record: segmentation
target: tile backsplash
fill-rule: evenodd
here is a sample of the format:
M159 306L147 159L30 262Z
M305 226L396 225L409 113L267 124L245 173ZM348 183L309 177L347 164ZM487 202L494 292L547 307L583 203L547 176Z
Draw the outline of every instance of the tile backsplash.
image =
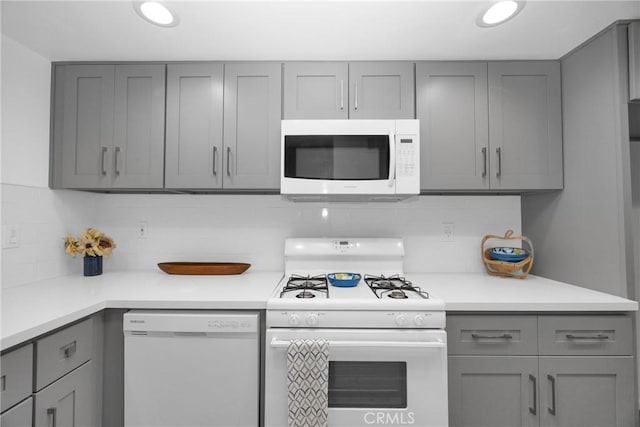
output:
M63 248L63 237L69 233L76 235L85 227L94 226L113 237L118 245L112 256L105 260L105 271L155 269L158 262L171 261L226 261L249 262L254 270L281 270L283 265L283 242L286 237L404 237L406 247L405 270L409 272L478 272L483 270L479 255L480 240L484 234L503 234L505 230L512 229L519 235L521 228L520 197L488 195L466 196L422 196L400 203L355 204L292 203L276 195L225 195L101 194L2 184L2 226L19 226L20 244L19 248L2 249L2 287L9 287L68 274L82 274L82 262L65 255ZM444 238L443 223L452 223L454 236L451 242ZM140 222L147 224L147 236L139 239L137 230Z

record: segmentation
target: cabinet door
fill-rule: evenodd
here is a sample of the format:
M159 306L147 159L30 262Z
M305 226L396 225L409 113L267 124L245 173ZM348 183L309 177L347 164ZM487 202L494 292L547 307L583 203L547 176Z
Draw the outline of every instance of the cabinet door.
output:
M634 425L635 404L634 399L634 370L632 357L585 357L540 357L540 382L541 426L621 427Z
M167 68L166 145L165 189L214 189L222 187L223 86L223 63L195 63L193 64L169 64Z
M4 413L0 417L0 425L3 427L31 427L32 425L33 397L29 397L29 398Z
M449 407L451 427L517 427L524 426L533 427L538 425L537 373L538 359L534 356L450 356L448 360L449 366Z
M284 115L283 119L348 119L348 64L344 62L295 62L284 64Z
M488 106L487 83L487 64L483 62L421 62L416 64L417 117L420 121L421 159L421 190L468 190L489 188L488 149Z
M281 63L242 63L225 65L224 102L224 150L222 157L224 189L241 189L278 190L280 182L280 137L281 107Z
M107 188L111 186L112 174L111 162L113 151L114 99L114 85L115 65L68 65L65 70L63 120L62 163L61 184L63 188Z
M539 61L534 62L501 62L489 63L488 70L489 96L489 139L491 144L490 163L492 189L515 190L557 189L563 188L563 177L561 109L560 64L556 61Z
M157 64L145 65L117 65L115 72L115 117L113 153L113 188L162 188L164 172L164 117L165 95L165 65Z
M349 118L354 119L415 119L415 101L414 64L403 62L354 62L349 64Z
M68 427L88 427L94 425L94 413L92 391L92 362L90 361L38 392L35 397L34 427L46 427L53 425Z
M640 101L640 21L638 21L629 23L628 32L629 66L629 79L630 99L636 101Z

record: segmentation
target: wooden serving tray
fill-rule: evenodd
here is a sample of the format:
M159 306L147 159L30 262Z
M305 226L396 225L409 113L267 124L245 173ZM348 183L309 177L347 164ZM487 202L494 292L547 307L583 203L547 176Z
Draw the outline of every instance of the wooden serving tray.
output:
M158 263L158 267L163 271L169 274L186 275L231 275L240 274L247 270L252 265L245 263L234 263L212 262L165 262L163 263Z

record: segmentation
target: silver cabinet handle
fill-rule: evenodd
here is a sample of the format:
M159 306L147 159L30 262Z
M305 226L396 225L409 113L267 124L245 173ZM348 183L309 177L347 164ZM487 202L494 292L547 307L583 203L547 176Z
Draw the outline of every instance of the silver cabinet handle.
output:
M215 146L213 146L213 157L212 159L213 163L212 170L213 176L216 176L217 174L217 147Z
M355 92L354 96L355 100L354 105L354 109L357 110L358 108L358 80L356 80L355 85Z
M529 379L532 383L533 395L533 405L529 407L529 411L532 415L536 415L537 413L537 381L536 377L531 374L529 374Z
M483 169L482 176L483 178L486 177L487 173L487 148L485 147L483 147L481 151L483 156Z
M121 148L119 147L115 147L114 162L114 166L115 174L118 175L120 174L119 167L119 157L121 150Z
M2 375L0 378L0 391L6 391L6 375Z
M506 333L504 333L500 335L483 335L475 333L470 334L474 340L485 339L500 339L509 340L513 339L513 335Z
M500 177L501 175L501 147L497 147L496 150L498 167L497 168L496 177Z
M47 418L51 420L51 422L49 425L52 427L56 427L56 418L57 412L56 408L48 408L46 412L47 414Z
M550 383L551 387L551 405L548 409L549 414L556 416L556 390L555 379L552 375L548 374L547 377Z
M227 168L227 174L230 178L231 174L230 167L231 147L227 147L227 160L226 164Z
M341 80L340 83L340 109L343 110L344 108L344 80Z
M610 339L608 335L601 334L591 335L579 335L567 334L565 335L568 340L606 340Z
M101 154L101 174L103 175L107 175L107 172L105 164L106 156L108 149L107 147L102 147Z
M74 341L60 348L65 358L69 358L75 354L76 350L76 341Z

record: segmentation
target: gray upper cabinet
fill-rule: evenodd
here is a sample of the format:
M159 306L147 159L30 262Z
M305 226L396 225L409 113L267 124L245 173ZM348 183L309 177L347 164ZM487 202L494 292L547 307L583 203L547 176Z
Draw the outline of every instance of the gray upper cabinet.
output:
M115 96L113 156L113 173L112 188L163 188L164 162L165 97L165 65L141 65L117 65L115 71Z
M280 183L280 132L281 110L281 63L260 62L258 63L238 63L225 65L224 92L224 128L222 162L223 185L224 189L261 190L278 190Z
M640 21L635 21L629 24L628 31L629 64L629 81L630 99L634 101L640 101Z
M343 62L293 62L284 64L284 119L348 119L348 64Z
M418 62L416 66L417 117L420 121L421 159L421 190L476 190L489 188L488 139L487 64L483 62Z
M111 171L113 147L114 105L114 87L115 65L69 65L58 70L62 73L56 84L61 84L60 91L64 98L62 115L56 115L56 125L61 124L62 129L61 152L62 165L59 169L61 176L61 187L66 188L110 188L112 179Z
M284 119L415 119L414 64L409 62L293 62L284 64Z
M488 65L489 98L490 184L492 189L516 190L561 189L563 185L562 134L560 64L556 61L534 61L530 62L493 62Z
M349 97L349 117L353 119L411 119L415 118L414 64L406 62L354 62L349 64L349 78L350 82Z
M533 61L527 62L419 62L416 66L417 117L421 122L421 191L499 190L516 191L562 189L563 179L560 74L559 63L555 61Z
M54 126L54 145L52 181L54 187L81 189L108 189L112 188L141 189L163 188L164 110L165 66L156 64L137 65L68 65L56 67Z
M167 70L166 155L165 187L171 189L222 189L222 156L223 146L222 142L223 116L223 75L224 67L222 63L192 63L190 64L169 64Z

